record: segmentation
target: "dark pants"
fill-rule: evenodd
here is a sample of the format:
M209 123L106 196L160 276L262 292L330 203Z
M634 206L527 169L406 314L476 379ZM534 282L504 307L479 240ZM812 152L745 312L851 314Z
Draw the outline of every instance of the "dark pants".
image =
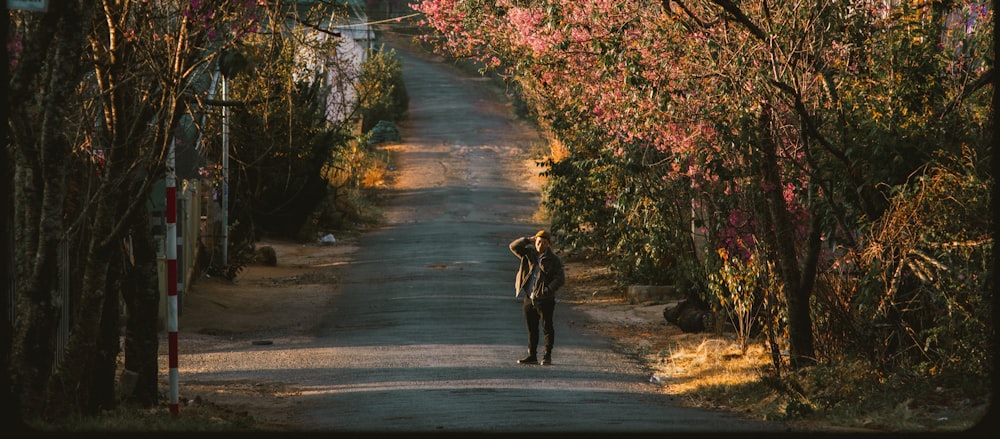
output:
M554 299L532 301L531 299L524 299L523 312L528 332L529 350L529 356L536 356L539 337L539 321L540 319L544 335L544 357L550 357L554 340L554 330L553 315L555 303Z

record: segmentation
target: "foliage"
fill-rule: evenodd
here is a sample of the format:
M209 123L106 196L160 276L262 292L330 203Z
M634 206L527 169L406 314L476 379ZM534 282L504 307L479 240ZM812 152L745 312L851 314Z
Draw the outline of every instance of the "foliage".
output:
M860 297L854 298L855 326L860 327L875 340L874 351L865 352L881 370L904 366L926 376L947 373L969 374L986 377L991 371L993 360L989 342L993 326L991 308L994 281L990 272L992 257L991 240L987 233L987 219L982 214L990 206L990 187L987 171L971 152L961 158L941 157L941 162L931 164L909 184L900 187L883 219L863 241L866 245L856 256L865 271L859 282Z
M399 122L404 116L409 104L409 98L402 76L402 67L393 49L386 51L384 46L380 46L377 50L369 48L362 66L361 75L355 86L359 102L362 125L362 132L368 132L381 121Z
M364 146L359 144L361 138L351 134L353 115L360 115L364 123L373 125L383 119L396 121L403 117L408 102L400 65L393 51L367 49L359 70L353 65L354 55L340 38L306 28L286 29L282 22L272 22L271 34L289 34L289 38L276 40L264 34L249 35L238 43L241 52L254 68L233 80L234 99L250 105L235 107L231 123L231 158L237 165L231 176L231 222L227 265L210 267L213 272L232 279L254 258L254 244L263 234L308 240L324 229L352 228L355 224L377 221L370 214L374 209L358 190L369 174L385 166ZM307 23L326 15L324 6L296 9L301 21ZM347 93L344 84L353 85L353 93ZM222 139L216 135L211 142L217 145Z
M938 225L933 208L903 209L912 194L911 176L937 162L945 163L966 155L986 161L992 142L992 10L986 2L799 2L763 3L716 0L691 1L427 0L413 5L437 33L426 39L451 56L474 58L516 83L531 113L554 142L569 152L545 161L547 181L543 202L555 229L565 233L564 243L608 257L621 281L691 282L706 273L715 275L715 290L744 274L719 272L712 255L720 248L743 261L754 252L761 267L774 266L768 279L782 308L766 317L785 326L770 333L772 349L787 345L795 368L835 352L847 356L853 349L882 354L903 336L891 354L925 358L925 374L980 366L991 323L972 312L982 309L982 276L972 277L988 261L987 209L962 211L958 220L943 220L975 237L930 240L939 246L949 242L976 242L945 251L908 244L912 233L888 233L904 224L897 217L917 224ZM962 196L939 190L927 192L926 206L950 206L949 197L967 201L957 205L982 207L987 196L974 184L949 186ZM846 262L865 277L857 282L834 280ZM867 301L868 320L853 321L856 303ZM813 338L818 335L826 348L831 342L843 348L817 354ZM993 178L979 173L978 184L989 188ZM814 324L836 327L834 332L816 331ZM827 305L830 296L840 297L841 305ZM883 367L900 364L880 358ZM960 271L962 278L941 275Z
M254 259L256 242L265 234L282 237L301 237L303 228L311 228L310 217L331 193L322 172L336 153L351 141L350 118L336 119L356 112L358 103L342 96L345 85L357 82L360 73L353 63L352 54L340 37L308 27L289 27L284 20L268 21L271 27L267 32L249 34L237 42L232 50L247 60L247 68L231 80L231 100L246 104L231 107L230 161L236 164L230 175L230 235L226 265L213 263L208 271L232 279ZM294 11L300 22L309 23L330 15L322 5L305 8L301 6ZM210 150L221 151L221 117L206 123L206 131L213 134L208 140ZM272 35L287 35L276 40ZM220 167L216 166L212 170L219 173Z
M766 302L775 302L780 295L767 284L773 275L773 267L763 265L759 255L751 255L746 262L735 256L731 257L725 249L719 249L719 255L723 262L719 272L708 274L708 284L711 296L718 300L724 314L732 324L738 342L744 355L746 354L752 338L760 332L761 325L768 322L761 314L766 312Z
M666 283L683 282L678 278L683 276L675 263L693 252L689 234L690 206L678 198L663 195L667 193L682 193L686 190L682 184L655 178L663 156L654 149L632 154L610 151L600 146L605 143L600 132L583 123L560 119L556 123L568 125L565 129L569 136L561 141L578 146L563 157L556 153L539 164L547 169L541 173L546 179L542 203L553 229L566 231L564 246L569 250L594 251L607 258L620 283Z
M409 101L402 75L402 67L394 50L385 50L383 45L377 50L369 49L361 66L360 75L354 83L359 115L362 121L362 134L345 142L343 146L330 152L323 164L320 174L327 186L327 195L310 219L308 230L315 230L324 228L349 229L358 225L378 223L380 214L377 189L386 183L392 163L389 153L372 140L374 135L381 134L372 129L390 122L398 122L405 116Z
M318 224L343 228L351 228L359 224L373 224L378 222L377 189L386 182L392 162L387 151L370 144L368 140L371 132L353 140L346 148L338 150L324 168L322 174L330 186L333 197L329 198L326 204L326 214L317 218Z

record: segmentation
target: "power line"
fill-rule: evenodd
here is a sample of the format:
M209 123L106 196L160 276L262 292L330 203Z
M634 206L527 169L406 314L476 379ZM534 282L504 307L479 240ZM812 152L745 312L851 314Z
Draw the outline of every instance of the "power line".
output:
M365 26L398 21L403 19L410 18L415 16L422 15L422 13L414 13L408 15L397 17L380 20L361 23L356 23L341 25L337 25L337 27L342 27Z

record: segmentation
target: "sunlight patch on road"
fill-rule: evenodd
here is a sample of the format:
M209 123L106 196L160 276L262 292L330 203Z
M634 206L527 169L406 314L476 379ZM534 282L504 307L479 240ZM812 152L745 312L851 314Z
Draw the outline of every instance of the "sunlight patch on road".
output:
M381 392L419 390L440 390L499 389L570 392L613 392L622 393L620 383L616 381L608 381L561 379L521 379L497 378L495 379L446 380L423 380L385 381L358 383L335 384L324 386L309 386L300 388L300 395L307 396L368 392ZM644 393L639 386L624 393Z

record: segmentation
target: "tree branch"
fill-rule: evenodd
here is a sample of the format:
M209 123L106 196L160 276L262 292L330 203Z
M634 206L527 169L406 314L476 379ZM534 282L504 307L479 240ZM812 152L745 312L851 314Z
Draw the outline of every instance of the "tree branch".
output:
M714 3L721 7L735 18L737 22L743 24L754 36L763 41L767 41L767 35L763 30L750 20L750 18L743 13L741 9L729 0L713 0Z
M980 89L990 84L995 84L995 72L994 68L990 68L967 87L964 88L961 94L950 102L948 104L942 112L939 118L942 118L952 111L958 104Z

